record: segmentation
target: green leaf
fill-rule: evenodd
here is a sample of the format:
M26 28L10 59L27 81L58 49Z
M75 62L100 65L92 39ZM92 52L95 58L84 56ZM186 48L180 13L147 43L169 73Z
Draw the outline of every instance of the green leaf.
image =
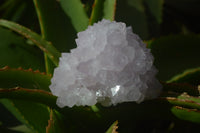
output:
M0 126L0 132L3 133L36 133L27 128L27 130L22 130L24 129L20 130L22 129L15 129L17 130L13 129L13 130L9 128L6 128L2 126ZM16 128L18 128L17 126ZM20 126L19 128L21 128ZM22 128L23 128L23 127L22 126Z
M21 24L32 29L38 30L37 29L38 27L36 21L37 23L37 17L34 10L33 6L32 1L16 0L6 0L3 2L1 2L0 9L1 15L0 13L0 18L16 22Z
M176 106L171 109L171 110L175 116L182 120L190 121L196 123L200 123L200 114L199 110L194 109L190 109L177 106Z
M149 10L151 13L154 18L155 16L156 21L160 24L162 21L162 16L163 8L164 0L144 0L144 1L147 5Z
M40 57L44 55L42 53L36 46L30 45L28 44L27 40L26 40L20 36L19 36L13 32L7 29L2 29L4 28L0 27L0 63L0 68L4 67L4 66L8 65L14 68L18 68L20 66L26 69L30 68L30 67L34 69L34 70L39 69L40 71L44 71L44 63L43 58ZM1 78L0 85L1 87L5 86L7 87L11 86L16 87L16 85L20 85L21 80L22 79L16 76L18 76L17 74L19 73L14 73L12 74L0 71ZM13 109L13 111L18 115L17 110L14 105L11 101L5 100L2 99L7 107L9 106L9 110ZM16 125L16 120L12 118L12 114L8 113L6 113L6 108L5 111L1 112L1 116L7 117L7 121L11 122L13 121ZM24 77L25 81L23 82L28 85L29 82L26 83L27 79L28 78ZM6 80L6 78L7 78L9 74L10 74L11 78ZM21 119L22 120L24 116L19 115ZM37 89L38 85L37 83L36 87ZM9 79L13 79L12 81ZM37 78L37 76L34 77ZM32 83L34 82L33 80Z
M20 122L11 114L13 113L10 113L0 102L0 113L1 111L0 120L0 128L1 126L5 128L6 128L15 126L20 124ZM1 133L1 128L0 131Z
M145 8L143 2L145 0L127 0L127 3L131 6L138 10L138 11L143 12L145 11Z
M119 1L117 5L117 9L118 9L116 15L116 19L122 21L127 23L125 24L132 26L133 28L134 33L139 34L140 37L144 40L146 40L156 36L159 36L160 34L160 23L162 22L163 4L163 0L125 0L121 2Z
M67 127L65 121L63 121L63 117L60 113L55 110L51 109L50 114L50 120L48 122L48 126L46 128L46 133L57 133L55 132L61 133L65 133L69 131L65 128Z
M104 13L103 19L104 18L112 21L115 20L115 16L116 6L116 0L105 0L104 5L104 11L103 9Z
M182 95L177 98L175 97L163 97L153 100L144 102L140 104L133 103L124 103L114 106L108 108L100 107L98 112L92 112L92 110L87 107L78 107L59 109L58 110L65 114L63 114L69 122L68 128L74 125L79 126L79 129L73 130L71 131L77 131L81 130L88 131L94 129L100 131L104 130L103 126L104 128L108 124L115 119L120 120L120 128L122 124L123 128L131 127L131 123L126 125L127 121L136 121L146 119L153 119L160 118L165 119L169 117L170 119L173 118L170 113L169 108L173 106L178 106L196 109L200 109L199 102L200 104L200 99L197 97L193 97L186 95ZM30 100L35 102L39 102L50 106L51 107L56 108L55 101L56 100L54 96L50 95L46 92L36 90L18 89L13 89L9 90L0 91L0 96L10 98L21 99L25 98L26 100ZM54 119L53 117L58 117L56 116L52 116L51 115L52 119L50 119L48 128L49 132L58 131L57 127L61 124L56 125L56 122L60 122L60 117ZM49 103L49 97L53 102ZM84 129L84 127L88 127L91 126L91 128ZM191 112L185 112L186 116L190 114L186 114ZM66 129L63 127L59 129ZM48 101L47 103L44 101ZM61 121L62 124L62 118Z
M127 26L132 26L133 30L133 32L137 34L143 39L148 39L150 35L149 34L148 24L151 22L147 20L147 18L146 13L141 9L139 10L138 8L143 8L144 5L140 5L140 7L136 8L132 5L135 5L137 3L140 4L139 0L122 0L124 1L119 0L118 2L117 0L116 14L115 18L118 22L119 21L126 23ZM139 1L137 2L135 3L135 1ZM129 4L132 3L134 4Z
M26 69L30 68L30 67L34 69L34 70L39 69L40 71L44 71L44 60L40 57L43 56L42 52L36 47L32 45L29 45L25 39L15 34L9 30L7 29L3 29L1 26L0 28L0 63L0 68L6 66L17 68L20 66Z
M179 97L178 95L178 99L182 99L187 100L193 103L199 104L200 102L200 97L196 97L188 95L187 93L185 93L181 94ZM199 108L199 107L198 106L198 108Z
M20 121L33 129L34 129L33 126L37 128L37 130L40 130L40 126L36 124L34 126L32 122L38 123L36 121L37 117L33 118L33 120L27 116L26 116L28 112L24 111L34 107L41 108L37 106L39 103L45 105L49 106L51 108L57 110L52 110L54 114L49 114L50 118L48 120L47 132L57 132L78 131L83 128L85 130L83 126L87 125L87 127L97 125L92 129L95 129L98 124L99 117L97 117L95 112L94 112L88 107L77 107L60 109L56 104L56 99L57 97L46 91L35 89L28 89L17 87L19 88L7 89L0 89L0 98L8 98L12 100L12 102L10 102L6 100L2 100L2 101L5 105ZM77 129L73 129L74 125L79 125L81 126ZM40 117L44 114L40 113L39 113L38 117ZM60 111L64 114L62 115L56 111ZM85 131L89 131L91 128L89 128ZM42 122L46 123L46 119ZM66 121L69 124L65 125ZM20 106L23 105L24 103L24 106ZM42 107L41 110L43 110ZM25 102L22 101L27 101ZM22 102L23 104L20 103ZM22 112L20 111L23 110Z
M56 102L56 98L58 97L52 95L51 93L43 90L33 89L27 89L19 87L15 87L17 88L8 89L4 89L0 88L0 98L14 99L24 101L35 102L49 106L53 108L57 108Z
M200 98L191 96L185 94L181 94L177 92L173 92L173 90L165 88L168 87L172 84L168 86L164 86L163 94L158 98L156 99L145 101L139 104L134 103L134 102L118 104L118 105L107 108L105 108L99 107L101 118L105 118L111 120L119 120L120 124L120 131L124 129L124 128L127 129L131 128L131 123L143 120L157 119L168 120L166 119L173 120L174 120L174 113L179 113L177 112L171 112L171 108L175 106L178 106L184 108L190 109L194 109L198 111L200 110ZM177 89L182 90L181 85L182 84L173 84L173 85L175 89ZM190 115L189 112L185 112L185 115ZM187 121L193 122L195 122L188 119ZM186 88L189 90L190 88L191 87Z
M78 33L79 32L84 30L88 27L89 23L89 19L84 9L84 5L82 4L80 0L60 0L60 3L62 7L65 12L70 18L74 27Z
M92 11L91 16L89 22L90 25L94 25L92 24L102 19L103 14L102 10L103 8L104 0L95 0L93 6L92 7Z
M40 103L33 103L27 100L12 100L2 99L1 101L8 110L21 122L26 125L33 130L38 132L41 133L45 132L45 128L48 123L49 115L49 111L47 106L39 104ZM36 89L43 89L49 91L48 87L50 83L50 80L51 76L43 74L38 71L32 71L31 69L27 70L23 70L22 68L17 69L13 69L6 67L2 69L0 69L0 82L1 88L13 88L17 86ZM18 96L18 99L24 98L19 95L19 94L23 93L24 97L31 98L31 95L29 95L22 91L23 92L17 93L13 93L11 90L10 94L14 95ZM6 98L7 97L8 99L9 93L5 91L5 93L2 92L2 97ZM41 98L44 96L39 96L34 99L36 100ZM42 115L42 119L40 118ZM31 116L30 114L31 111Z
M3 127L5 126L0 125L0 132L3 133L35 133L31 131L32 132L29 132L30 130L31 129L27 130L27 132L21 131L13 130L9 128Z
M49 91L49 88L51 76L44 73L40 73L39 71L32 71L31 69L27 70L23 70L22 68L15 69L7 67L0 69L0 87L3 88L13 88L17 86L24 87L24 88L41 89Z
M64 52L70 52L68 51L76 46L75 43L76 32L71 23L69 19L65 14L60 5L56 0L34 0L35 10L36 8L38 18L40 25L41 32L42 36L44 39L49 41L52 42L53 46L56 47L59 51ZM55 66L51 64L51 61L45 56L46 67L46 71L49 73L53 73L53 72ZM46 6L46 3L48 3L48 6ZM59 36L58 34L59 32Z
M182 94L184 92L188 93L190 95L197 96L199 95L199 91L197 86L194 86L187 83L168 83L162 82L163 87L163 91L170 92L174 92L180 94Z
M35 133L26 126L24 125L20 125L18 126L17 126L9 128L10 130L15 131L22 133Z
M76 47L75 41L74 41L76 37L76 32L71 23L70 22L69 18L66 16L59 3L55 0L34 0L35 8L37 12L38 18L40 25L41 33L44 39L49 41L52 42L53 46L57 48L59 51L64 52L69 52L69 50ZM48 6L45 5L48 3Z
M168 80L175 75L181 73L189 68L193 68L198 67L200 66L199 58L200 58L199 52L200 46L200 37L197 35L169 35L171 36L167 36L156 39L149 42L148 47L150 47L155 59L155 65L158 69L159 70L158 74L158 78L161 80Z
M22 15L22 13L25 8L26 4L24 2L17 0L19 1L12 0L8 0L6 1L2 3L1 2L0 11L4 13L1 14L1 18L9 18L13 21L15 21L19 19Z
M10 29L14 31L31 40L35 44L44 52L45 52L54 63L56 65L58 65L60 55L60 51L59 53L55 48L56 47L53 47L51 43L43 39L42 38L41 36L34 32L33 32L29 29L17 24L16 23L4 20L1 19L0 22L0 26L2 26Z
M171 97L166 97L165 99L173 105L178 106L189 108L196 109L196 110L200 110L200 101L199 103L200 99L197 97L192 97L188 95L185 95L189 97L186 97L182 95L180 96L177 97L179 98ZM190 97L192 98L189 98Z
M161 100L165 100L164 99L168 101L173 107L171 109L172 113L177 117L182 120L185 120L196 123L200 123L200 120L198 119L196 119L200 117L200 98L198 97L191 96L186 93L183 93L180 95L176 93L175 92L173 96L176 96L174 97L168 97L174 93L170 92L169 93L167 97L161 97L160 101ZM180 89L178 86L177 89ZM189 87L188 89L190 89Z
M21 122L34 131L39 133L43 133L45 132L45 128L48 123L49 115L49 109L44 105L32 102L30 102L19 100L12 100L2 99L1 101L6 108Z
M117 131L116 131L118 128L117 124L118 126L118 121L115 121L109 128L106 132L107 133L117 133Z
M170 83L174 82L177 83L182 83L180 82L184 83L188 83L192 85L199 85L200 81L200 68L195 68L193 69L189 69L180 74L173 77L168 81L166 82Z

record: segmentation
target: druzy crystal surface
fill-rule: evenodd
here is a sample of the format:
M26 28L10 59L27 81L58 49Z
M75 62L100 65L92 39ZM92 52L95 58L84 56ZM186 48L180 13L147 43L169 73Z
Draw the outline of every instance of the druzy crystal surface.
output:
M126 27L125 23L105 20L103 20L90 26L84 31L78 33L78 37L76 40L77 48L72 49L70 53L62 53L58 67L54 70L54 74L51 82L50 89L54 95L58 96L57 103L58 106L62 107L66 106L71 107L75 105L79 106L82 105L86 105L90 106L95 104L98 102L105 106L114 105L118 103L133 101L139 103L146 99L156 98L159 94L161 90L161 85L155 77L157 71L153 64L154 59L150 51L139 37L139 36L133 33L131 27Z

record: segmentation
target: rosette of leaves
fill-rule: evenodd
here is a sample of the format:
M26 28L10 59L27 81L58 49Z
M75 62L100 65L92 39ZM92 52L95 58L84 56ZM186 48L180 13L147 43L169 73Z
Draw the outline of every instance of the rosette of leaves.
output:
M0 95L1 101L0 114L0 132L28 132L51 133L56 132L60 133L69 132L110 132L157 131L174 131L178 132L188 130L197 132L200 121L200 102L198 89L200 76L199 50L200 44L199 30L191 25L189 21L181 21L188 16L193 17L191 20L198 18L198 0L180 2L178 6L170 0L161 1L129 0L122 1L110 0L62 0L58 1L54 0L35 0L31 1L15 0L5 0L0 2L0 67ZM48 88L53 70L58 64L58 60L61 52L66 52L75 47L75 41L76 33L84 29L103 18L111 20L123 21L132 26L143 39L150 39L150 41L146 41L155 58L155 64L159 71L158 76L164 87L163 93L159 98L138 104L134 103L123 103L119 105L111 107L103 107L99 105L88 107L60 108L56 106L56 97L51 94ZM174 19L168 23L167 17ZM169 12L176 12L175 17ZM195 12L193 16L189 15ZM162 27L168 27L167 29Z

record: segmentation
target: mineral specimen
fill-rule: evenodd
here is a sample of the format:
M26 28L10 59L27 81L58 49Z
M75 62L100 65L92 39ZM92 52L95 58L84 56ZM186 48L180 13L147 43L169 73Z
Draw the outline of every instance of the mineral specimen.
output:
M125 23L106 20L103 20L90 26L84 31L78 33L78 37L76 40L77 48L72 49L70 53L62 53L58 67L54 70L54 74L51 80L52 84L50 86L52 93L58 97L57 104L60 107L68 106L68 107L84 105L92 106L98 102L105 106L114 105L118 103L134 101L138 103L142 102L143 100L155 98L158 96L161 91L161 85L155 77L157 71L153 64L154 59L150 51L139 37L139 36L133 33L131 27L126 27Z

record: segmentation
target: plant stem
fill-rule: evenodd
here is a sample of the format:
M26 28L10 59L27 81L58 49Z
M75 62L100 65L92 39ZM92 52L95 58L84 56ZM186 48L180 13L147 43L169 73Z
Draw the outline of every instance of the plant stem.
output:
M43 39L47 39L46 36L47 33L46 33L44 29L44 25L42 17L39 6L38 5L37 0L33 0L35 6L35 10L36 10L40 26L41 34ZM52 70L51 66L52 68L51 61L52 60L49 60L47 55L48 54L44 53L44 57L45 63L46 72L47 74L51 74L53 70Z

